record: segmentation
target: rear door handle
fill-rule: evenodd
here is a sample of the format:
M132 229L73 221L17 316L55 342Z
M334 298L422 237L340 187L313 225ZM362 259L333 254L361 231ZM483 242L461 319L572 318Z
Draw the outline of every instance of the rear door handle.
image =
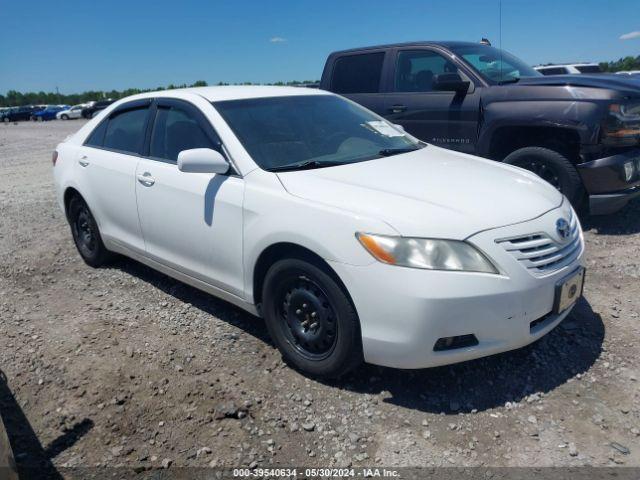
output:
M155 180L148 171L143 174L136 175L139 182L140 183L145 186L149 187L154 185L155 181Z
M88 158L87 155L82 155L78 161L78 162L82 167L86 167L89 165L89 161L86 159Z
M395 113L399 113L403 112L407 110L407 106L405 105L398 104L391 106L389 109L390 112Z

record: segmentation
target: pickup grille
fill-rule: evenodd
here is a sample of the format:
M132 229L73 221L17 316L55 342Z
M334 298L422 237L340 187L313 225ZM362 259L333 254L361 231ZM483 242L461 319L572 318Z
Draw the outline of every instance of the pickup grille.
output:
M554 272L573 262L580 254L582 247L582 241L575 213L570 220L570 234L568 240L560 244L544 232L497 240L500 245L534 275L541 276Z

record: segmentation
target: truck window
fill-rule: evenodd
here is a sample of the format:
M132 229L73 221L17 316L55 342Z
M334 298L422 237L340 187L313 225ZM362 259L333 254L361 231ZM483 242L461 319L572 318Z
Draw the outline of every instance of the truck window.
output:
M453 63L441 55L435 52L426 50L415 50L413 51L400 51L397 58L395 78L395 90L399 92L429 92L433 90L433 80L435 75L446 73L457 73L458 69Z
M602 71L598 65L584 65L582 66L577 66L575 67L579 72L583 74L594 73L602 73Z
M379 89L384 57L384 52L370 53L344 56L337 59L334 65L331 84L331 90L336 93L377 93Z
M565 67L554 67L552 68L548 68L540 69L539 72L546 76L553 75L561 75L566 74L568 73Z

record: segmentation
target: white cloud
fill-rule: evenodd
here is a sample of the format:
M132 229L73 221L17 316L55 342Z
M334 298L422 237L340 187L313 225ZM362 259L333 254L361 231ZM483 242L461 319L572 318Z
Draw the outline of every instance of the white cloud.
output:
M621 41L622 40L627 40L631 39L640 38L640 31L634 31L622 35L619 37Z
M277 36L270 38L269 41L271 43L283 43L287 41L285 38Z

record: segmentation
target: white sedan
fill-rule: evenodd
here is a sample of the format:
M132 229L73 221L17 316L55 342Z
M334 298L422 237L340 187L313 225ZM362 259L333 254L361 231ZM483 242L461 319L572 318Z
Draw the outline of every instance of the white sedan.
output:
M71 107L65 110L63 110L57 113L56 116L57 119L65 120L81 118L81 113L83 108L85 108L86 104L79 104Z
M299 87L212 87L146 93L117 101L56 148L53 159L58 201L67 216L78 251L87 264L98 268L118 252L263 317L274 342L289 363L311 375L337 377L364 361L398 368L421 368L463 361L521 347L545 335L567 316L582 293L584 244L580 224L568 201L548 183L521 169L422 143L363 107L328 92Z

